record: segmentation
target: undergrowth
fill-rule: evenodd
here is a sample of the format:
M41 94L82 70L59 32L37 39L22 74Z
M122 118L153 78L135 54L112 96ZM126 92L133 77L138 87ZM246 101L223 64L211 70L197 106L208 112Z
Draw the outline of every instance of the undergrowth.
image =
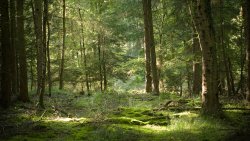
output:
M191 108L200 108L200 101L199 97L189 99L185 98L181 98L173 94L162 94L159 96L154 96L149 94L131 93L119 93L114 91L110 91L105 93L94 93L90 96L70 93L70 92L54 90L51 97L45 97L45 101L46 109L37 109L36 102L23 104L18 102L8 111L1 110L0 123L1 127L0 136L2 140L13 140L17 141L22 140L52 140L59 141L63 140L72 141L78 140L97 141L159 141L168 140L176 141L189 140L196 141L205 140L203 141L229 140L234 138L236 133L241 131L248 132L248 127L250 117L248 112L239 110L226 110L223 118L200 117L199 110ZM32 95L32 101L36 101L36 97ZM231 103L230 107L234 107L234 103ZM165 103L172 103L167 105Z

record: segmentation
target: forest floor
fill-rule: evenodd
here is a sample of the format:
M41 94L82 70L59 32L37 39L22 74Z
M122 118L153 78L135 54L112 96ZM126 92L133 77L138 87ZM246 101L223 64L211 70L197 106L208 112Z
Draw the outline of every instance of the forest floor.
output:
M95 141L182 141L231 141L235 140L246 141L250 139L250 111L239 101L234 101L223 99L222 102L224 109L224 116L215 118L200 116L199 114L200 98L181 98L173 94L162 94L159 96L154 96L147 94L133 94L110 92L103 94L97 93L90 96L73 94L58 91L52 94L52 97L45 96L45 109L41 109L37 108L37 96L33 95L31 97L32 102L23 104L18 102L8 110L0 109L0 140L21 141L74 141L78 140Z

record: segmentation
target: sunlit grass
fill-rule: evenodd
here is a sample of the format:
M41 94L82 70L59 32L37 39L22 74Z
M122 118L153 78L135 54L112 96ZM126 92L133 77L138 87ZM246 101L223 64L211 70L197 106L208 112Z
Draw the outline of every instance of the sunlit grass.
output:
M54 118L49 118L45 120L48 122L85 122L89 120L86 118L75 118L61 117L58 117Z
M167 131L167 126L151 125L147 124L147 125L141 127L144 128L157 132Z
M20 123L20 129L26 121L32 121L31 126L28 127L25 132L21 131L21 135L17 135L9 137L9 140L18 140L23 139L28 141L31 140L58 140L76 141L80 140L97 141L147 141L161 141L166 140L175 141L190 140L194 141L207 140L222 140L231 133L233 129L235 129L234 125L228 123L229 118L238 126L244 126L243 118L238 118L243 112L238 110L226 111L225 114L228 119L219 119L199 116L199 111L180 109L182 110L171 110L167 109L163 110L157 110L168 100L176 101L184 99L172 94L163 94L157 97L149 94L138 94L107 92L109 93L96 93L91 96L81 95L71 95L66 92L58 94L54 94L51 99L45 101L47 108L43 110L38 110L35 108L31 108L32 110L24 109L18 113L17 117L10 120L13 123ZM199 101L198 97L190 100L185 106L199 106ZM68 112L72 116L68 116L55 109L55 105L59 109ZM31 103L25 106L33 106ZM15 107L19 110L23 107ZM44 128L39 129L40 126Z

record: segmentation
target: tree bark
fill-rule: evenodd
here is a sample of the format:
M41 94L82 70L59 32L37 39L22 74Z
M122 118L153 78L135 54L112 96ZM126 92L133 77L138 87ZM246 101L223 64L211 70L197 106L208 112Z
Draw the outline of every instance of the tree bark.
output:
M10 47L11 43L10 36L10 31L9 10L9 5L8 0L2 0L0 1L1 19L1 49L2 57L1 55L2 60L1 69L1 96L2 94L1 101L1 105L3 108L7 108L10 106L11 100L11 78L12 80L11 73L10 65L11 63L9 58L11 51Z
M202 71L201 62L200 56L201 52L200 47L199 40L197 36L195 28L193 28L194 32L193 30L193 44L192 42L193 50L194 59L193 62L193 82L192 91L193 95L197 96L198 95L200 94L202 87L201 88L202 81L202 77L201 73L202 75L201 69Z
M65 42L66 34L65 21L66 11L65 11L66 9L65 0L63 0L63 43L62 47L61 62L60 66L59 79L59 89L63 89L63 78L64 80L63 76L64 72L64 68L65 52Z
M44 62L43 65L43 73L44 81L43 85L44 89L43 90L45 91L46 76L47 60L46 58L47 54L46 56L47 52L47 30L48 14L48 0L43 0L44 4L43 5L43 27L42 25L43 29L43 56L44 54L43 59L44 59L43 62Z
M43 74L44 66L44 48L43 44L42 27L42 0L35 0L34 2L35 26L36 41L37 51L37 93L39 96L39 106L42 108L44 108L43 98L44 92L44 82L45 82Z
M20 80L19 84L20 86L20 92L19 99L24 102L28 102L29 101L28 90L28 86L27 69L27 61L26 52L25 43L24 26L24 13L23 15L24 7L24 0L17 0L17 32L18 42L19 54L20 72Z
M31 60L29 64L30 66L30 82L31 80L30 85L30 89L32 92L33 89L35 79L34 81L34 75L33 64Z
M97 44L98 48L98 54L99 66L99 70L100 84L100 90L103 91L103 80L102 65L101 50L101 36L102 35L98 34L98 46Z
M50 34L51 36L50 24L48 20L47 22L48 33L47 42L47 46L46 44L47 50L46 48L47 54L46 52L47 56L47 76L48 82L49 92L49 96L51 96L52 83L51 76L51 68L50 63L51 65L50 61L51 63L50 58L50 46L49 48L50 42Z
M246 53L247 57L246 56L247 70L247 90L246 99L249 103L250 101L250 2L249 0L245 0L246 16L246 23L245 21L246 25L245 24L246 28L246 51L247 49Z
M104 88L103 86L105 92L107 89L107 79L106 66L106 60L105 56L106 52L105 54L105 47L102 51L102 58L103 62L102 60L103 75L103 82ZM105 39L103 36L103 41L104 43Z
M151 0L143 0L144 21L144 27L145 49L146 67L146 92L151 92L152 90L152 81L153 83L153 93L157 95L159 95L159 81L157 72L156 61L156 56L154 42L153 30L152 11L151 4Z
M16 56L17 52L17 45L19 45L15 43L17 43L17 39L16 35L17 35L16 29L17 31L16 20L16 1L14 0L10 0L10 22L11 42L11 47L10 45L11 53L10 59L11 65L10 63L11 69L11 74L12 80L11 78L12 88L12 93L13 95L17 95L18 90L17 85L17 63L16 59L17 60ZM19 24L18 21L17 24ZM17 8L19 8L18 6Z
M87 62L86 52L85 43L84 44L85 41L83 29L83 25L82 21L83 23L81 12L79 8L79 15L81 22L81 26L82 30L81 28L82 32L82 41L83 53L81 51L81 57L82 59L82 54L83 54L84 64L84 68L85 78L85 82L87 90L88 95L89 93L89 82L88 77ZM81 42L80 45L81 47Z
M163 31L164 33L163 29L164 31L164 23L166 16L165 7L166 9L165 3L167 3L163 0L162 2L161 0L162 8L161 22L160 29L161 29L159 35L159 50L158 59L159 57L158 64L158 71L159 83L159 87L160 91L164 91L164 83L162 70L163 64L163 58L164 60L163 55L164 57L163 52L163 40L164 36Z
M194 15L195 17L194 12L196 11L193 11L192 6L189 2L189 13L191 17L192 23L192 30L193 34L192 43L193 63L193 81L192 90L192 94L197 96L198 95L199 95L202 89L202 74L201 57L201 51L199 39L199 34L198 36L197 30L195 26Z
M199 39L202 51L202 113L208 115L214 115L219 114L220 110L220 106L218 98L218 97L217 72L216 67L217 67L216 50L215 35L212 18L210 0L195 0L194 2L193 0L195 14L194 18L195 26L199 36Z

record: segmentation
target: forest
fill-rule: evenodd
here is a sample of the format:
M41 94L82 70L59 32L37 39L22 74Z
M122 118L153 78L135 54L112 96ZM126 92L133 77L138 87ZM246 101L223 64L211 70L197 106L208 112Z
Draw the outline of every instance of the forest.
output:
M13 141L129 141L249 141L250 135L250 0L244 0L0 0L0 140Z

